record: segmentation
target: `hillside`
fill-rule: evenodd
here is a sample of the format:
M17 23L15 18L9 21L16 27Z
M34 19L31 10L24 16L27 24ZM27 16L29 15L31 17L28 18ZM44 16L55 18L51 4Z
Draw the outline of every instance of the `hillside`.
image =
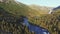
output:
M0 7L2 7L7 11L16 15L20 15L31 16L32 15L33 16L41 14L38 12L39 11L33 10L31 8L26 5L19 2L16 2L12 1L14 2L10 1L9 3L0 3ZM13 9L13 10L12 11L12 9Z
M37 17L33 17L33 19L31 19L32 23L36 24L45 28L49 30L51 34L60 34L59 31L60 33L60 26L59 28L60 24L60 8L55 7L58 8L54 10L53 9L52 14L48 14L40 15L40 17L35 18Z
M0 34L28 34L28 33L31 34L33 32L27 32L29 31L27 27L22 25L21 22L22 22L22 18L15 15L16 14L11 13L5 9L3 9L5 8L0 6ZM22 32L23 32L24 33L22 33Z
M52 9L52 14L60 14L60 6L56 7Z
M34 10L32 12L32 8L31 10L27 5L21 3L17 3L14 1L10 1L9 3L1 2L0 3L0 34L7 34L11 33L12 34L12 33L15 34L29 34L27 33L31 34L33 32L27 32L29 31L27 27L22 25L21 26L19 19L20 21L20 15L27 16L31 16L29 14L31 13L32 16L32 14L35 15ZM19 24L19 25L18 26L18 24ZM23 32L24 33L22 33L22 32ZM7 32L8 32L8 33L7 33Z
M51 7L42 6L36 5L32 5L34 4L30 5L30 9L31 7L32 9L37 11L41 14L48 14Z
M46 29L52 34L60 34L60 9L54 10L54 13L52 14L48 14L48 12L50 8L50 7L41 6L33 5L28 6L30 5L26 5L22 3L14 1L10 0L12 1L7 2L9 3L4 2L0 2L0 34L2 31L2 34L6 34L5 33L9 34L9 33L14 34L35 34L35 32L34 31L30 32L28 28L24 25L23 27L22 22L23 24L23 18L20 16L26 16L28 19L29 23L32 23L30 24L37 26L35 25L40 26ZM8 33L7 33L7 32L8 32Z

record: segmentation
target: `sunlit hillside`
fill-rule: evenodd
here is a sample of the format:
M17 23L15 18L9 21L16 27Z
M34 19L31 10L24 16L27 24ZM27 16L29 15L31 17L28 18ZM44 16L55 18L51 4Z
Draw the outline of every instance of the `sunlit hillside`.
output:
M11 1L8 3L0 3L0 7L2 7L7 11L16 15L22 15L30 16L34 16L38 15L39 17L40 13L36 10L31 9L29 6L28 6L22 3L18 2ZM23 14L23 13L24 13L25 14Z
M36 5L32 5L34 4L30 5L30 9L31 7L32 9L37 11L41 14L48 14L51 7L42 6Z

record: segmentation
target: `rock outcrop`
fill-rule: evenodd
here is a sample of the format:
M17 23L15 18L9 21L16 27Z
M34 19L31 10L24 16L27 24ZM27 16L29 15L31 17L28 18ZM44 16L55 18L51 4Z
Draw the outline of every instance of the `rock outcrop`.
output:
M0 0L0 2L9 3L10 1L14 1L12 0Z

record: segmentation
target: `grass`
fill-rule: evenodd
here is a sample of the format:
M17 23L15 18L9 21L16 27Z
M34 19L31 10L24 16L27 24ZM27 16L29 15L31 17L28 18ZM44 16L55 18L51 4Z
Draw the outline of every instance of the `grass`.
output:
M39 13L40 12L34 9L30 8L29 6L26 5L21 3L17 4L16 2L9 2L9 3L0 3L0 7L2 7L7 12L10 13L10 15L12 15L14 17L14 16L19 19L20 15L27 16L30 22L31 22L32 24L36 24L37 25L45 28L48 29L51 34L57 34L58 31L60 31L60 27L59 26L60 26L60 19L59 18L60 18L60 14L59 13L60 13L60 10L56 10L56 12L53 13L53 14L41 14ZM30 32L26 26L19 25L17 26L17 24L16 23L13 24L13 23L9 23L5 21L4 20L0 21L0 26L1 28L0 29L6 31L6 32L13 32L13 34L17 33L16 34L24 34L25 33L25 34L34 34L34 32ZM5 15L0 14L0 17ZM56 28L56 30L53 29ZM21 32L24 31L24 33ZM36 18L37 17L37 18ZM25 27L25 28L24 27ZM23 30L24 29L24 30Z

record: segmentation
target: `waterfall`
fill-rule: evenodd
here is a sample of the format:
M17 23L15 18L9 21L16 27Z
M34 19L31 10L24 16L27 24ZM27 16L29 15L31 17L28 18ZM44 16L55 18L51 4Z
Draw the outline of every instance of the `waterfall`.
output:
M54 9L50 9L49 14L51 14L53 10Z
M52 7L54 8L50 8L50 10L48 14L50 14L55 10L59 8L56 7Z

